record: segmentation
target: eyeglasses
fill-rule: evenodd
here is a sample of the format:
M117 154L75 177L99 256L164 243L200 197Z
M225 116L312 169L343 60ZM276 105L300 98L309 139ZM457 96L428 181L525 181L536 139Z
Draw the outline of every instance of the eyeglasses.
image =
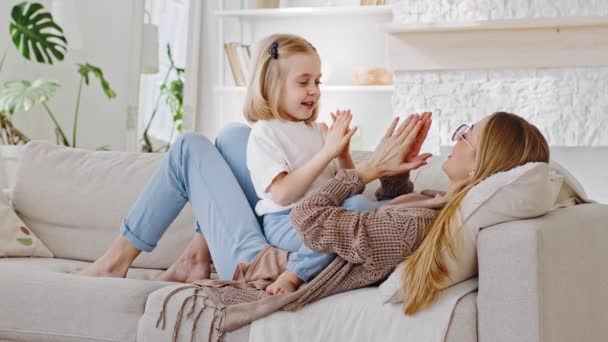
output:
M476 149L472 143L465 137L465 133L466 134L471 131L471 127L466 124L463 124L457 128L453 134L452 139L452 141L456 142L462 139L464 141L475 151L476 151Z

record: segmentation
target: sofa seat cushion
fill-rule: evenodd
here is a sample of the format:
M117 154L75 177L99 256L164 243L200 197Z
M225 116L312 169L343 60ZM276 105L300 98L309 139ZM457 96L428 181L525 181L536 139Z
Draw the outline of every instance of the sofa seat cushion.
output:
M162 288L154 292L150 295L146 304L145 312L139 323L138 334L138 341L145 342L164 342L171 341L176 319L182 303L187 297L193 295L193 290L189 289L180 291L174 294L167 303L164 329L156 328L156 323L162 308L165 298L174 290L183 287L183 283ZM213 317L213 309L204 309L197 323L193 341L208 341L209 331ZM192 301L185 307L178 334L178 341L190 341L193 320L186 317L189 310L190 310ZM225 333L222 338L222 342L248 342L251 324L242 327L234 331ZM200 310L200 298L195 309Z
M363 288L332 296L321 300L295 313L277 312L265 318L270 324L274 323L287 324L292 323L294 327L294 334L298 334L297 328L298 324L306 326L302 321L314 319L319 315L328 315L325 311L334 312L349 312L339 307L358 307L349 314L339 316L334 320L348 324L370 324L369 329L370 334L379 336L378 327L370 326L381 320L389 320L398 324L398 320L390 317L375 317L369 316L377 314L378 310L369 310L372 303L391 307L381 311L401 316L401 304L383 304L377 288ZM147 303L145 312L140 321L138 336L138 341L150 341L159 342L171 340L176 318L182 304L187 297L193 294L194 289L187 289L173 294L167 303L164 330L155 328L156 323L165 299L169 293L184 285L174 285L157 290L151 294ZM459 300L454 308L445 339L446 342L470 342L477 341L477 307L476 302L477 292L473 292L466 295ZM207 341L213 315L213 309L205 309L197 323L194 337L194 341ZM319 326L315 334L310 335L311 340L346 340L345 336L339 335L344 329ZM187 318L187 314L191 308L192 301L188 301L183 313L178 334L178 340L190 341L193 320ZM251 323L234 331L227 333L223 336L225 342L242 342L249 341L249 335L251 328ZM383 336L382 341L402 341L408 339L398 333L391 336ZM347 300L341 305L334 303L329 307L324 307L323 302L331 303L333 299ZM277 315L284 316L275 323L272 318ZM200 298L193 312L198 312L200 305ZM286 316L292 319L285 320ZM327 324L335 324L334 321Z
M161 288L175 283L144 280L152 278L161 271L146 269L130 269L127 279L113 278L99 278L75 276L67 273L85 267L89 263L62 259L36 258L0 258L0 303L2 303L0 313L0 340L35 341L136 341L138 321L143 314L147 299L149 294Z

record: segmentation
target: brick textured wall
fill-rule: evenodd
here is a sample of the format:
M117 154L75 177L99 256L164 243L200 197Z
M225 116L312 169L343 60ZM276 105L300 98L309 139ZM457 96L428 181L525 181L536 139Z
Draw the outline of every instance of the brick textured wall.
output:
M509 111L525 117L537 125L546 136L550 144L564 146L608 146L608 67L581 67L577 68L532 68L505 70L481 70L422 72L397 72L395 81L396 91L392 102L396 113L404 114L426 110L433 110L435 120L430 145L449 144L450 133L461 123L469 123L495 111ZM395 21L403 23L438 21L455 21L568 16L603 15L608 17L608 0L403 0L395 2Z

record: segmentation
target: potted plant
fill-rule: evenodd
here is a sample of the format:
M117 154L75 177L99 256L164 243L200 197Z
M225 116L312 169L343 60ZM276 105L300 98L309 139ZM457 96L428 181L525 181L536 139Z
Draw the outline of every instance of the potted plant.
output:
M142 134L141 143L141 148L142 152L153 152L168 151L170 147L174 132L182 133L183 105L183 99L184 79L185 69L177 66L174 62L170 45L166 44L166 50L170 65L163 79L163 83L159 86L161 91L157 97L155 102L155 106L146 126ZM168 143L158 148L154 148L148 133L152 123L158 112L160 103L162 97L164 97L172 118L172 128ZM169 81L173 72L175 75L173 80Z
M112 99L116 97L116 93L112 90L101 69L94 65L85 62L84 64L77 64L80 81L75 106L73 131L70 139L65 132L56 118L48 102L53 97L60 85L57 81L44 79L7 81L0 93L0 115L7 128L0 124L0 136L7 138L1 142L14 145L26 143L29 139L21 132L15 133L11 118L16 113L28 111L38 104L44 108L54 125L58 144L70 147L76 147L78 122L82 87L90 84L90 73L98 79L107 98ZM41 4L23 2L13 7L11 14L11 22L9 28L12 42L25 59L32 60L33 56L38 63L52 64L56 61L62 61L67 53L67 40L63 34L63 29L53 21L51 13L45 11ZM0 68L4 60L5 53L0 63Z
M54 125L57 139L57 143L67 146L76 147L78 115L80 106L80 98L83 84L90 85L90 73L98 78L105 94L110 99L116 97L116 93L112 90L101 69L89 63L78 64L78 72L80 79L74 114L74 124L71 141L57 120L48 102L60 86L57 81L41 79L32 81L26 80L15 80L6 82L0 92L0 153L4 163L4 168L0 168L0 172L4 170L4 187L14 184L14 177L21 154L21 146L29 141L29 137L14 126L12 119L14 114L30 110L34 105L39 104L43 106ZM62 29L53 19L51 13L47 12L42 4L23 2L12 7L9 28L11 40L16 48L25 59L47 64L63 61L67 51L68 43ZM0 75L6 58L6 49L0 59Z

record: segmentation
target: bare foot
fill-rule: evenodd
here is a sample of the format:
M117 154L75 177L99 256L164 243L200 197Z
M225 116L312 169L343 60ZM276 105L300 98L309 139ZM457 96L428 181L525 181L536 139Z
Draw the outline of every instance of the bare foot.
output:
M168 269L157 277L154 280L165 281L184 282L189 283L198 280L210 278L211 268L211 255L206 241L200 234L196 233L192 239L177 262L176 262Z
M291 293L296 291L303 282L296 274L288 270L286 270L277 278L275 282L267 286L266 291L269 295L284 294Z
M72 272L72 274L84 276L97 277L125 277L129 267L134 260L141 252L141 251L132 245L120 234L113 242L109 249L105 252L103 256L98 259L93 263L81 270Z
M94 277L116 277L125 278L128 268L124 270L113 268L114 267L100 258L93 263L84 268L84 269L72 272L71 273L76 275Z
M154 279L161 281L169 281L190 283L197 280L205 279L209 279L210 275L210 260L204 260L198 261L190 259L181 258L169 268L157 277Z

